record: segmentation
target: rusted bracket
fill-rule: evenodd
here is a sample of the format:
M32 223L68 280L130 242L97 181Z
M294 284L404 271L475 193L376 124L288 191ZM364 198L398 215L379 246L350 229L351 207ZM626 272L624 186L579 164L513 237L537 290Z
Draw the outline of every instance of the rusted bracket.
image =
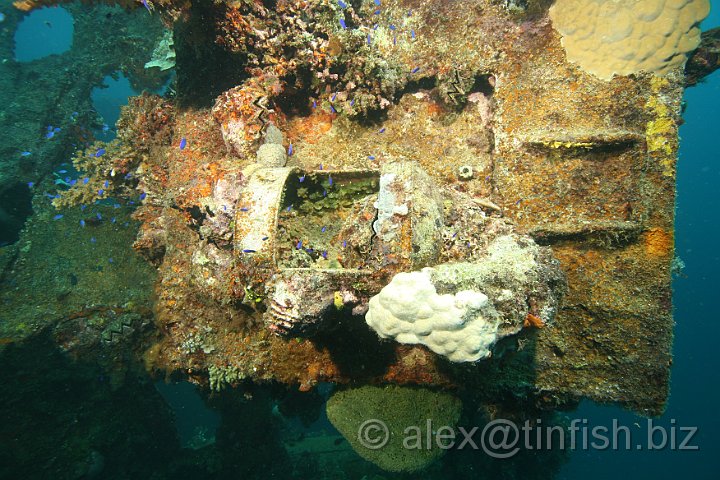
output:
M695 86L720 67L720 27L712 29L708 30L702 33L702 38L700 46L693 52L686 64L685 69L685 87Z

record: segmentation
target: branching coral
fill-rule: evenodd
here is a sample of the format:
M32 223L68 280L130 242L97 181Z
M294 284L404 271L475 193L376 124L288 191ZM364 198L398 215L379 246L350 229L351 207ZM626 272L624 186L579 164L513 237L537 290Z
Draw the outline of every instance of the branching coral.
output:
M171 124L174 111L171 103L155 95L144 94L140 96L131 98L128 106L123 108L118 124L118 139L108 143L97 142L76 154L73 160L74 167L80 173L80 177L69 189L53 200L53 204L57 208L82 204L87 204L114 196L129 196L134 193L134 187L137 182L134 176L144 157L150 154L151 148L158 148L168 144L172 136Z
M134 154L131 149L117 141L109 143L98 142L87 149L77 153L73 160L73 165L81 174L79 179L67 191L61 192L60 196L54 199L52 203L57 208L91 203L118 195L128 195L133 182L132 175Z

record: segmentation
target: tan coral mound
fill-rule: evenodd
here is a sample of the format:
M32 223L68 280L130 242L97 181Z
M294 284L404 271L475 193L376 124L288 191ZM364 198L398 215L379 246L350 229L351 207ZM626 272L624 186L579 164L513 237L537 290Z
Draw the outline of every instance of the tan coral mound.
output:
M700 41L700 30L697 25L709 14L709 0L557 0L549 10L554 27L562 36L562 43L566 51L568 60L577 63L583 69L607 81L615 75L626 75L643 71L663 75L685 63L688 53L696 49Z

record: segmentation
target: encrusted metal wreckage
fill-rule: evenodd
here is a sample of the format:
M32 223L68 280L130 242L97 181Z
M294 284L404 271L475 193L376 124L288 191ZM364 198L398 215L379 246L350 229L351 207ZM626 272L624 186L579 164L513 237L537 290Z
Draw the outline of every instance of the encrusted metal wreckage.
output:
M601 80L570 61L548 14L549 1L508 2L493 0L470 2L383 0L381 9L373 1L339 3L321 0L300 2L278 1L271 10L265 2L152 2L157 11L175 21L177 101L145 94L131 100L118 124L119 137L95 163L92 182L70 189L59 203L91 198L106 178L111 180L106 194L144 193L134 217L141 223L135 246L158 270L154 315L160 334L144 353L147 367L156 372L179 373L217 390L245 380L282 382L309 391L319 382L423 384L461 389L488 404L515 398L544 409L570 406L582 398L618 403L649 415L662 412L667 397L672 340L673 225L675 178L684 71L676 67L661 76L646 71ZM433 318L449 322L451 330L481 317L491 324L488 357L424 326L419 333L392 327L403 313L387 314L383 339L364 321L372 302L399 274L423 271L441 300L454 299L454 306L433 306Z

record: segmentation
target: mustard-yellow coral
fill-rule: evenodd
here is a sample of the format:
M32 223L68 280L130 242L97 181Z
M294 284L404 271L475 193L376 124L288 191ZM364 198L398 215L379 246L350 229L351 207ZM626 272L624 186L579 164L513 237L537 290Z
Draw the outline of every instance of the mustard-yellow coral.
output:
M698 25L709 13L709 0L556 0L555 4L549 9L554 28L562 35L562 43L566 51L568 60L576 63L584 70L608 81L615 75L626 75L643 71L663 75L685 63L688 53L697 48L700 40L700 31Z

